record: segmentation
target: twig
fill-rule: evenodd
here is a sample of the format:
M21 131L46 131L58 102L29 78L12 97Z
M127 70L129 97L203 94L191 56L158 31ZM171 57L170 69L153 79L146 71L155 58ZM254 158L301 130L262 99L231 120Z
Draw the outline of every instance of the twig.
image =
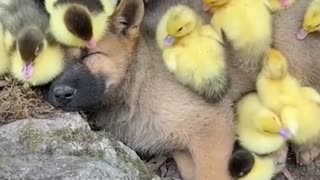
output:
M291 173L290 172L287 168L286 166L282 171L283 175L285 176L287 180L295 180Z

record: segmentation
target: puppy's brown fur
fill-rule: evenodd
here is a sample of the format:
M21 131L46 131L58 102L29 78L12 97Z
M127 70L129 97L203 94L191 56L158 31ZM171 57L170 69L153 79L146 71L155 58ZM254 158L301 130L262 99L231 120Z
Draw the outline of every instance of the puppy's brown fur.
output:
M255 75L242 72L235 67L230 67L231 88L227 95L219 102L215 104L208 104L198 95L178 83L175 79L166 69L163 63L160 52L156 45L154 34L157 22L167 8L179 2L189 5L201 12L201 1L189 0L155 0L148 2L144 20L141 23L144 12L142 0L122 0L113 18L112 32L107 35L100 43L98 49L104 54L98 54L88 57L85 62L92 74L108 76L105 101L106 105L100 112L94 114L97 125L111 132L136 151L154 154L159 153L173 153L183 177L187 179L206 180L224 180L231 179L227 169L228 165L228 160L232 151L234 140L232 103L237 100L245 93L254 89L254 83ZM320 81L320 62L317 58L320 54L317 47L320 43L320 39L312 35L304 42L296 41L294 35L301 23L303 9L310 0L301 0L291 9L276 17L274 46L282 51L289 59L292 71L306 84L310 84L319 89ZM230 57L229 61L236 60L236 53Z

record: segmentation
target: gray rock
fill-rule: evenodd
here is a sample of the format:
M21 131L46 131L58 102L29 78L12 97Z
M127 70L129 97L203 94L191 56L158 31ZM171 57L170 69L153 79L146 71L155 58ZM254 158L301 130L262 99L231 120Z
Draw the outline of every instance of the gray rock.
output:
M81 118L78 114L71 114L67 113L49 120L41 119L35 119L18 121L0 127L0 179L9 179L13 180L20 179L37 179L45 180L49 179L60 180L89 180L93 179L128 180L150 180L152 178L143 162L139 158L136 153L131 150L120 142L115 140L107 132L95 132L91 131L86 121Z

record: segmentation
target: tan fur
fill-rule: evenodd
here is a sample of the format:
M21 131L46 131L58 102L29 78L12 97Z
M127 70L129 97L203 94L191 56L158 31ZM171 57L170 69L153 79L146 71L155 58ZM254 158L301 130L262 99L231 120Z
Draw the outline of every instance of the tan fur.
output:
M183 179L184 180L193 180L194 178L194 168L195 166L193 161L190 152L186 151L181 151L173 153L173 156L175 161L178 166L178 170L179 168L181 172L180 173Z
M233 111L232 104L245 93L254 89L254 81L255 75L242 72L235 67L230 67L230 73L232 84L228 93L221 102L214 104L209 104L196 94L179 84L175 79L166 69L161 58L161 53L157 47L154 34L157 23L166 9L176 3L178 0L155 0L148 3L146 15L142 23L141 36L139 42L134 38L140 33L136 31L141 19L137 17L128 30L129 33L119 33L119 29L124 29L116 23L127 9L122 7L129 6L131 2L142 4L142 0L134 0L130 1L122 1L113 19L114 27L112 27L113 34L107 35L105 39L101 41L98 50L106 54L89 56L87 64L89 69L94 73L101 72L106 75L111 76L109 84L115 92L106 98L106 102L112 104L94 115L97 125L109 131L133 149L140 152L153 154L164 153L171 153L182 151L190 152L192 160L195 166L194 171L196 180L205 180L210 179L225 180L230 179L227 169L228 160L232 150L234 140L233 119ZM275 31L275 46L287 56L291 64L291 69L304 83L313 85L319 89L320 81L320 66L318 46L320 39L312 35L303 42L295 40L295 33L300 25L303 14L303 8L307 5L309 0L299 0L295 6L284 12L276 18ZM179 2L193 7L204 15L201 9L201 1L189 0L180 0ZM185 162L189 161L178 161L181 172L189 172L186 168L191 167ZM234 53L230 60L237 59ZM134 45L137 41L138 46ZM205 16L208 20L209 16Z

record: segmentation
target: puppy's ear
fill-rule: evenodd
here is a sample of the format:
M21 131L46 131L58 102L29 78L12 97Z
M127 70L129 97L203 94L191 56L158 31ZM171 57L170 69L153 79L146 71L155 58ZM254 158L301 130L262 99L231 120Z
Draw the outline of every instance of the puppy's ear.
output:
M120 0L120 1L116 9L115 16L114 14L113 21L113 30L114 30L116 34L120 34L126 36L131 36L138 35L140 25L144 16L144 1L142 0Z

